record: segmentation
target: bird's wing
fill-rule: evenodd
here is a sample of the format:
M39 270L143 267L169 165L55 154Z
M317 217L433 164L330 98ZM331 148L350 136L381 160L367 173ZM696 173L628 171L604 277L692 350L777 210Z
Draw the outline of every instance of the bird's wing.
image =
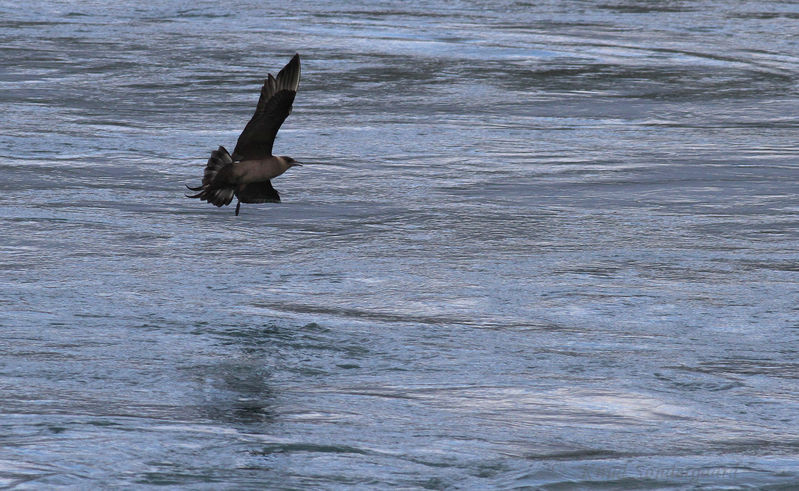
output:
M270 73L263 86L255 113L239 137L233 155L234 160L244 160L265 158L271 156L273 144L278 130L291 111L292 105L298 88L300 76L300 56L296 54L275 78Z
M280 197L277 191L272 187L271 182L268 180L264 182L251 183L236 191L236 194L240 201L244 203L255 203L280 202Z

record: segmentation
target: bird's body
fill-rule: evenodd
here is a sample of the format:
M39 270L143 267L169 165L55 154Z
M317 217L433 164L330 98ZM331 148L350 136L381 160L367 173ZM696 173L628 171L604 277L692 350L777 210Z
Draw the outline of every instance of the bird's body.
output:
M231 165L231 182L241 186L245 186L249 184L267 181L280 175L290 168L291 165L285 157L273 156L263 159L244 160L235 162Z
M188 188L199 193L188 197L202 199L219 207L230 204L234 196L238 198L236 212L238 216L241 202L248 203L279 202L280 196L270 183L272 179L282 174L291 167L301 165L289 156L272 156L272 147L278 130L291 111L292 104L298 88L300 72L299 55L295 55L289 63L274 77L270 74L264 83L255 113L239 137L233 156L222 146L212 152L206 166L201 186Z

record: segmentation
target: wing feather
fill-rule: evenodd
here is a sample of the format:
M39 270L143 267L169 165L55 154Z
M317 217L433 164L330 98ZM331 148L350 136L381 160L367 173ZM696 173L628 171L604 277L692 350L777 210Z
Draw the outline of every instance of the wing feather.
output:
M261 94L254 114L239 137L233 153L233 160L261 159L271 156L273 144L278 131L282 124L291 112L293 102L298 88L300 76L300 55L296 54L275 78L269 74L261 90Z
M251 183L236 191L236 195L242 203L247 203L280 202L280 197L276 189L274 189L269 180L263 182Z

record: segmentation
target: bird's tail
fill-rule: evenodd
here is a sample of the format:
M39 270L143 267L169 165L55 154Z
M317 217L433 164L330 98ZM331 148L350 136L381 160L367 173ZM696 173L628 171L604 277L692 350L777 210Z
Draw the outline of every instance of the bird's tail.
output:
M186 187L192 191L200 191L196 194L186 196L190 198L198 198L214 204L218 207L230 204L235 194L235 187L225 186L224 179L216 179L220 171L234 161L226 149L222 145L216 150L212 151L205 168L204 175L201 186L197 187Z

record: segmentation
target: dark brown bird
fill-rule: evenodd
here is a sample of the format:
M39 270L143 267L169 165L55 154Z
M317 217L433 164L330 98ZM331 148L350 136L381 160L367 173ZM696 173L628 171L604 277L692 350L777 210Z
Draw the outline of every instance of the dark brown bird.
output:
M236 216L239 212L241 203L280 202L279 193L272 187L270 180L282 174L291 167L302 165L291 157L272 155L272 148L277 132L290 113L298 88L300 76L300 56L297 53L275 78L270 73L264 83L255 112L239 137L232 157L223 146L212 152L206 165L201 186L188 188L199 193L187 197L204 200L219 207L230 204L234 196L237 197Z

